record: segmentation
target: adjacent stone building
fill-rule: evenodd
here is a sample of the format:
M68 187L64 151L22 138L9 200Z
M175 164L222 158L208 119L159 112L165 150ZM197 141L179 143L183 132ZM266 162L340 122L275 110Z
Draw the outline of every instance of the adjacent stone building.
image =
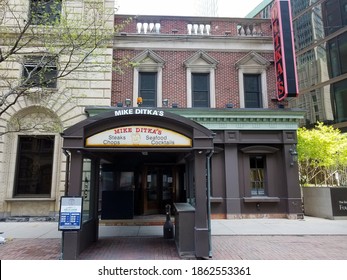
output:
M62 1L12 0L2 2L0 17L0 46L1 50L0 81L1 114L0 119L0 216L48 216L55 217L59 210L60 196L65 194L65 156L62 152L62 140L60 133L65 129L86 118L84 108L90 105L109 106L111 101L111 90L112 46L104 44L95 50L95 54L84 60L85 55L90 49L90 45L83 46L82 41L76 47L68 43L69 39L80 35L84 36L91 35L93 25L97 26L100 37L113 32L113 20L114 4L112 0L95 1L91 0L75 1ZM8 57L5 57L15 45L22 33L15 52ZM35 75L41 69L42 76ZM67 73L73 68L77 68L69 74ZM46 79L46 83L39 82ZM61 24L55 25L58 20ZM15 101L11 107L11 101Z

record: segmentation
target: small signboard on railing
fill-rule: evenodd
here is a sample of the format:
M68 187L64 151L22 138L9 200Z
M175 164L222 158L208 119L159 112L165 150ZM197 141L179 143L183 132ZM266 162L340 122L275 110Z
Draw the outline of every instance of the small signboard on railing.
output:
M83 203L82 197L81 197L62 196L61 199L60 203L59 222L58 229L62 231L69 230L76 230L76 231L81 229L82 215L82 201Z

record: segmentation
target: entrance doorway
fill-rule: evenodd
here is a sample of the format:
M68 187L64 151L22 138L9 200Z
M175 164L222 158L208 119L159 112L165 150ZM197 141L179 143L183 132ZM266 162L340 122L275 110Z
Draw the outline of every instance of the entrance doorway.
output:
M175 199L176 187L176 183L177 179L175 175L175 168L171 166L145 166L143 174L143 178L142 182L144 213L145 215L150 214L165 214L165 206L168 204L172 205Z
M182 163L174 163L172 156L179 156L172 153L169 158L159 154L153 155L149 154L145 157L138 157L134 154L122 155L124 159L128 157L129 161L124 160L122 161L114 159L113 163L105 163L101 164L100 182L99 191L99 212L103 220L110 219L131 219L136 216L161 214L165 214L165 206L169 204L173 210L173 202L186 202L185 177L186 166ZM160 163L159 157L164 161L171 159L171 163L165 162ZM147 162L143 162L145 158Z

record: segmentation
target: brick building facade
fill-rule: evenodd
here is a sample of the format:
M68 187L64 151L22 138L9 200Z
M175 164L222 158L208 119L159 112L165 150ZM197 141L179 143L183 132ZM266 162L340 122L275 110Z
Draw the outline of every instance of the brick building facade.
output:
M302 112L285 109L286 102L277 102L275 95L275 82L272 38L269 20L184 17L137 16L115 35L113 59L118 65L125 59L131 62L113 72L112 87L112 106L116 110L127 108L139 108L158 109L185 117L198 123L211 130L214 135L214 153L211 159L211 181L212 217L221 218L264 217L287 217L296 218L301 215L301 201L297 176L297 166L292 162L290 151L295 151L297 122L302 116ZM112 109L93 106L86 109L90 117ZM131 171L140 167L136 164L130 165L124 170L114 161L115 172ZM174 165L181 166L183 171L178 175L177 180L188 170L176 158ZM132 16L116 15L115 22L117 24ZM185 202L191 200L187 192L187 197L175 198L172 202ZM176 192L189 187L182 181L181 186L176 185ZM145 199L139 190L139 200L135 204L143 204ZM137 214L147 213L143 205L137 209ZM257 159L261 159L261 169L253 166ZM254 172L261 172L261 176L256 178ZM135 186L140 189L144 186Z

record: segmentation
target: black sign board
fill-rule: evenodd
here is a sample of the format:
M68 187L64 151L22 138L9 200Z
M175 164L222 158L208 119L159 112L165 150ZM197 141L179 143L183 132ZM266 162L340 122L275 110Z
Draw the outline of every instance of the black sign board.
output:
M331 188L331 200L332 204L333 216L347 216L347 188Z

